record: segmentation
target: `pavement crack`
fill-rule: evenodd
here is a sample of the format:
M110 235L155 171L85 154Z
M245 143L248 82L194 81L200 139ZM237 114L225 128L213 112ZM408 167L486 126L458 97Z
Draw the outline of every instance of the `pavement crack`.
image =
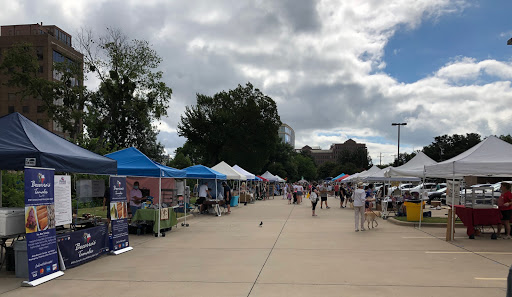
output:
M247 296L249 297L262 272L266 264L276 245L287 223L290 218L292 213L295 208L296 205L294 205L290 211L290 212L287 218L282 227L280 232L275 241L265 261L256 278Z

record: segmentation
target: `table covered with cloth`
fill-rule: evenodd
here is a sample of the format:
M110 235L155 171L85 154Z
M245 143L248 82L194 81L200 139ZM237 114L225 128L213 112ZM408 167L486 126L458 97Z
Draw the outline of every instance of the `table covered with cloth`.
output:
M496 208L470 208L463 205L454 206L456 214L461 220L467 229L467 235L471 236L475 234L475 226L484 226L497 225L501 223L502 216L500 210Z
M155 234L158 233L158 215L159 209L138 209L135 214L132 218L132 221L153 221L153 230ZM160 221L160 229L165 229L170 228L177 223L176 213L169 207L169 219Z

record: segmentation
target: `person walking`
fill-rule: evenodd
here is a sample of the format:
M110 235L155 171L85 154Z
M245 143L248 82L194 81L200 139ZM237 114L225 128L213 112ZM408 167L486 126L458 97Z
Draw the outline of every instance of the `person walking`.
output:
M328 188L327 184L324 183L320 188L321 204L321 208L323 208L323 204L325 201L326 209L330 209L330 208L327 203L328 192Z
M334 187L334 198L337 199L335 198L340 197L340 185L336 183Z
M230 203L232 198L231 193L231 189L227 184L226 182L222 182L223 189L224 195L224 199L227 206L228 212L229 213L231 213L230 208Z
M315 212L316 207L318 200L318 194L319 194L317 189L316 188L314 184L311 189L311 193L310 198L312 206L312 216L317 216Z
M355 215L355 231L359 232L358 223L360 219L360 229L361 231L365 231L364 225L365 219L364 215L365 209L366 194L363 188L363 184L364 183L360 182L357 184L357 188L353 193L353 200Z
M339 188L340 205L340 208L345 208L344 204L345 200L348 200L348 198L346 198L346 192L345 185L340 185Z

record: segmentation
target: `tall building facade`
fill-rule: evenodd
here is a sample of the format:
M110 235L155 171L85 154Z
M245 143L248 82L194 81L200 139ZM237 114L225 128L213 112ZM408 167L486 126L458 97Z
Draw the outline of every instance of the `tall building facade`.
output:
M317 166L321 165L327 162L336 162L339 155L344 151L348 151L352 152L358 149L362 149L367 150L366 145L362 143L356 143L353 139L349 139L343 143L339 144L332 144L328 150L323 150L318 147L305 146L300 150L309 152L313 158L314 161Z
M48 80L58 80L59 74L52 69L55 62L72 61L78 63L83 64L83 55L77 51L72 46L72 36L58 27L53 25L44 25L40 24L10 25L0 27L0 62L9 48L16 44L23 43L29 43L34 47L39 63L39 75ZM47 129L61 136L68 136L56 122L51 121L48 115L44 109L43 101L39 98L22 98L18 93L19 89L5 85L8 79L8 77L0 73L0 117L15 112L19 112L34 122ZM77 81L74 83L83 84L83 81Z
M288 125L284 123L280 126L278 134L282 142L289 144L294 148L295 146L295 134L293 129Z

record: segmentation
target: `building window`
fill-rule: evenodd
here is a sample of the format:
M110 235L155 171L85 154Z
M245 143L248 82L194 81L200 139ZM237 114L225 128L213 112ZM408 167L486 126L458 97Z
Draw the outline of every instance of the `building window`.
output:
M8 106L8 113L10 114L15 112L14 106Z
M23 106L22 108L22 112L25 114L28 114L29 112L29 106Z
M44 113L45 109L44 106L39 105L38 107L37 105L37 113Z
M44 68L45 67L41 66L39 68L39 73L43 73L44 72Z
M9 29L8 35L11 36L13 35L13 30L11 29Z
M16 35L20 35L20 33L21 35L20 30L16 30Z
M11 101L15 101L16 99L16 94L14 93L8 93L8 100Z
M36 53L38 60L43 60L44 56L43 55L43 47L37 47L36 49Z

